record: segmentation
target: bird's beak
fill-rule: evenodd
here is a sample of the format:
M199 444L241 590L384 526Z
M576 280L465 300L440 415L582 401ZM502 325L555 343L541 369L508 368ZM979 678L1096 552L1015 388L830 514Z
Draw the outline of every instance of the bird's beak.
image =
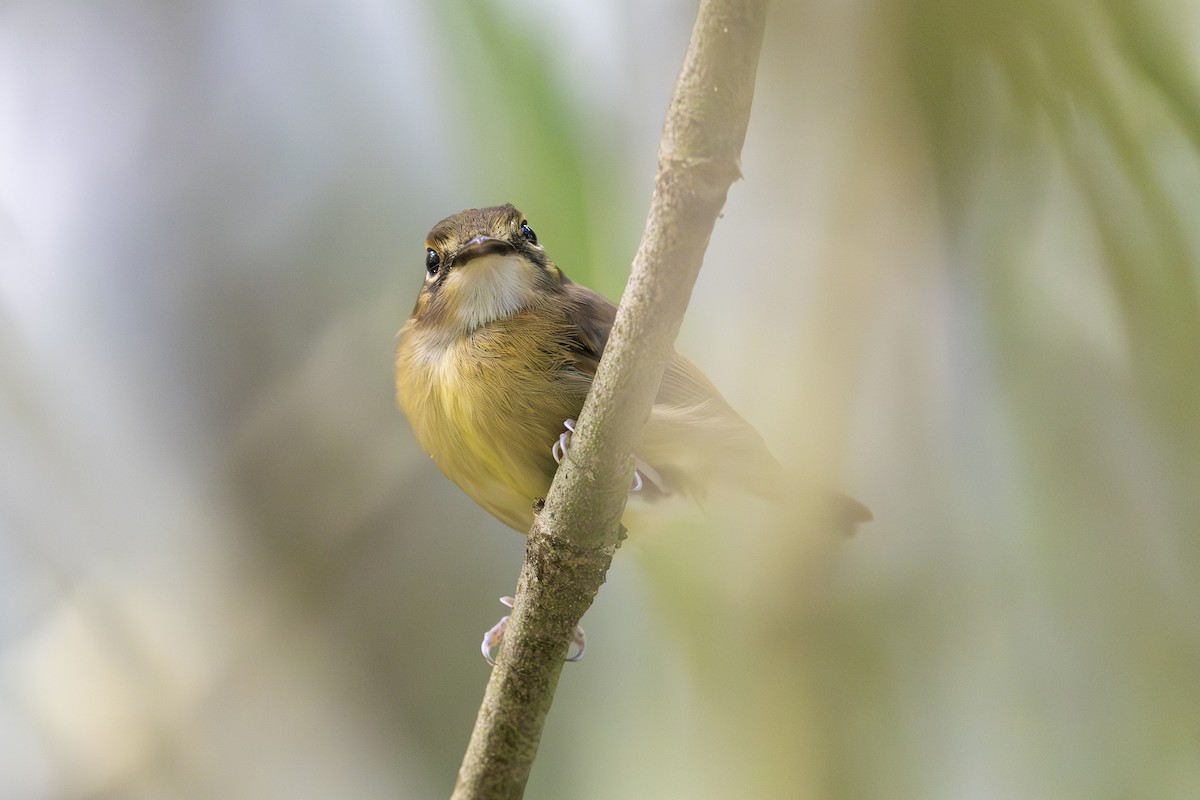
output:
M503 240L485 236L477 236L469 241L456 252L453 261L453 266L460 266L473 259L489 255L500 254L511 254L517 251L509 242Z

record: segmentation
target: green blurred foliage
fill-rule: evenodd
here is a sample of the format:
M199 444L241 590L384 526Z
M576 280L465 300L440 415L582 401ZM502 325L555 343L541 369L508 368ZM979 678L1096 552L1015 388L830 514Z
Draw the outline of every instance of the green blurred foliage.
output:
M613 201L614 187L594 162L582 156L589 151L581 131L581 115L567 88L557 80L550 54L541 44L537 30L524 17L493 3L475 0L466 3L437 5L439 31L451 32L441 46L455 54L446 61L454 76L457 92L447 109L462 130L483 132L484 146L467 147L464 157L483 197L494 198L485 204L513 202L545 229L555 232L557 256L585 283L593 284L595 270L589 262L589 237L598 234L587 227L587 209L591 204L607 205Z
M717 229L679 342L793 470L862 497L878 518L850 542L808 533L790 512L717 496L704 508L638 516L587 624L589 657L564 671L528 797L1193 798L1200 788L1200 296L1200 65L1190 47L1200 21L1185 3L885 0L881 3L773 5L742 172ZM62 2L9 5L0 17L0 797L423 797L448 795L488 675L475 647L517 577L522 540L468 502L418 450L392 401L391 346L421 280L421 237L435 220L468 205L516 202L568 274L616 298L649 200L658 132L695 5L477 0L292 6L225 2L183 7L128 0L101 8Z

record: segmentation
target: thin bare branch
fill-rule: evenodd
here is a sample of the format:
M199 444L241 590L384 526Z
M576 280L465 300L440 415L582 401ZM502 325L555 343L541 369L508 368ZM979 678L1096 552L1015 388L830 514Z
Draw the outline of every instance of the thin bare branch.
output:
M460 771L453 798L503 800L522 797L573 630L599 590L622 532L620 524L634 467L632 447L649 413L714 225L733 181L739 177L739 158L746 131L765 22L767 0L702 0L665 122L652 202L647 223L602 361L567 455L529 535L512 616Z

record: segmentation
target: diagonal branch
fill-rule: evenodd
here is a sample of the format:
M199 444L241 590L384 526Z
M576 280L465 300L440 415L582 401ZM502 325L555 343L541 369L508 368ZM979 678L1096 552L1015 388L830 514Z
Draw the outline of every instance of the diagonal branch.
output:
M715 223L732 182L739 177L739 156L746 132L765 21L766 0L702 0L665 122L651 208L625 293L566 459L529 534L513 612L459 775L453 798L519 799L523 794L572 631L597 594L622 533L620 524L634 467L633 444L648 417Z

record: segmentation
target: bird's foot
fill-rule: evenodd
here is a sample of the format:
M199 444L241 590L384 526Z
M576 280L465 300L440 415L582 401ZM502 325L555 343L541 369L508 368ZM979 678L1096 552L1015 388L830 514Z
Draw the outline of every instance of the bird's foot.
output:
M510 618L509 615L504 615L499 622L485 633L481 646L481 651L484 657L490 665L495 666L495 661L491 651L498 649L502 643L505 631ZM567 662L577 662L583 658L586 648L586 636L582 627L577 626L572 634L571 641L578 648L575 654L566 658ZM509 608L514 608L514 598L505 596L500 598L500 602Z
M561 464L567 453L572 436L575 430L576 420L568 419L563 422L565 430L552 445L552 455L557 463ZM635 468L630 493L636 493L642 490L644 483L641 472Z
M571 439L575 429L576 420L572 419L568 419L563 422L565 430L558 438L552 447L552 455L556 463L561 464L565 457L570 444Z

